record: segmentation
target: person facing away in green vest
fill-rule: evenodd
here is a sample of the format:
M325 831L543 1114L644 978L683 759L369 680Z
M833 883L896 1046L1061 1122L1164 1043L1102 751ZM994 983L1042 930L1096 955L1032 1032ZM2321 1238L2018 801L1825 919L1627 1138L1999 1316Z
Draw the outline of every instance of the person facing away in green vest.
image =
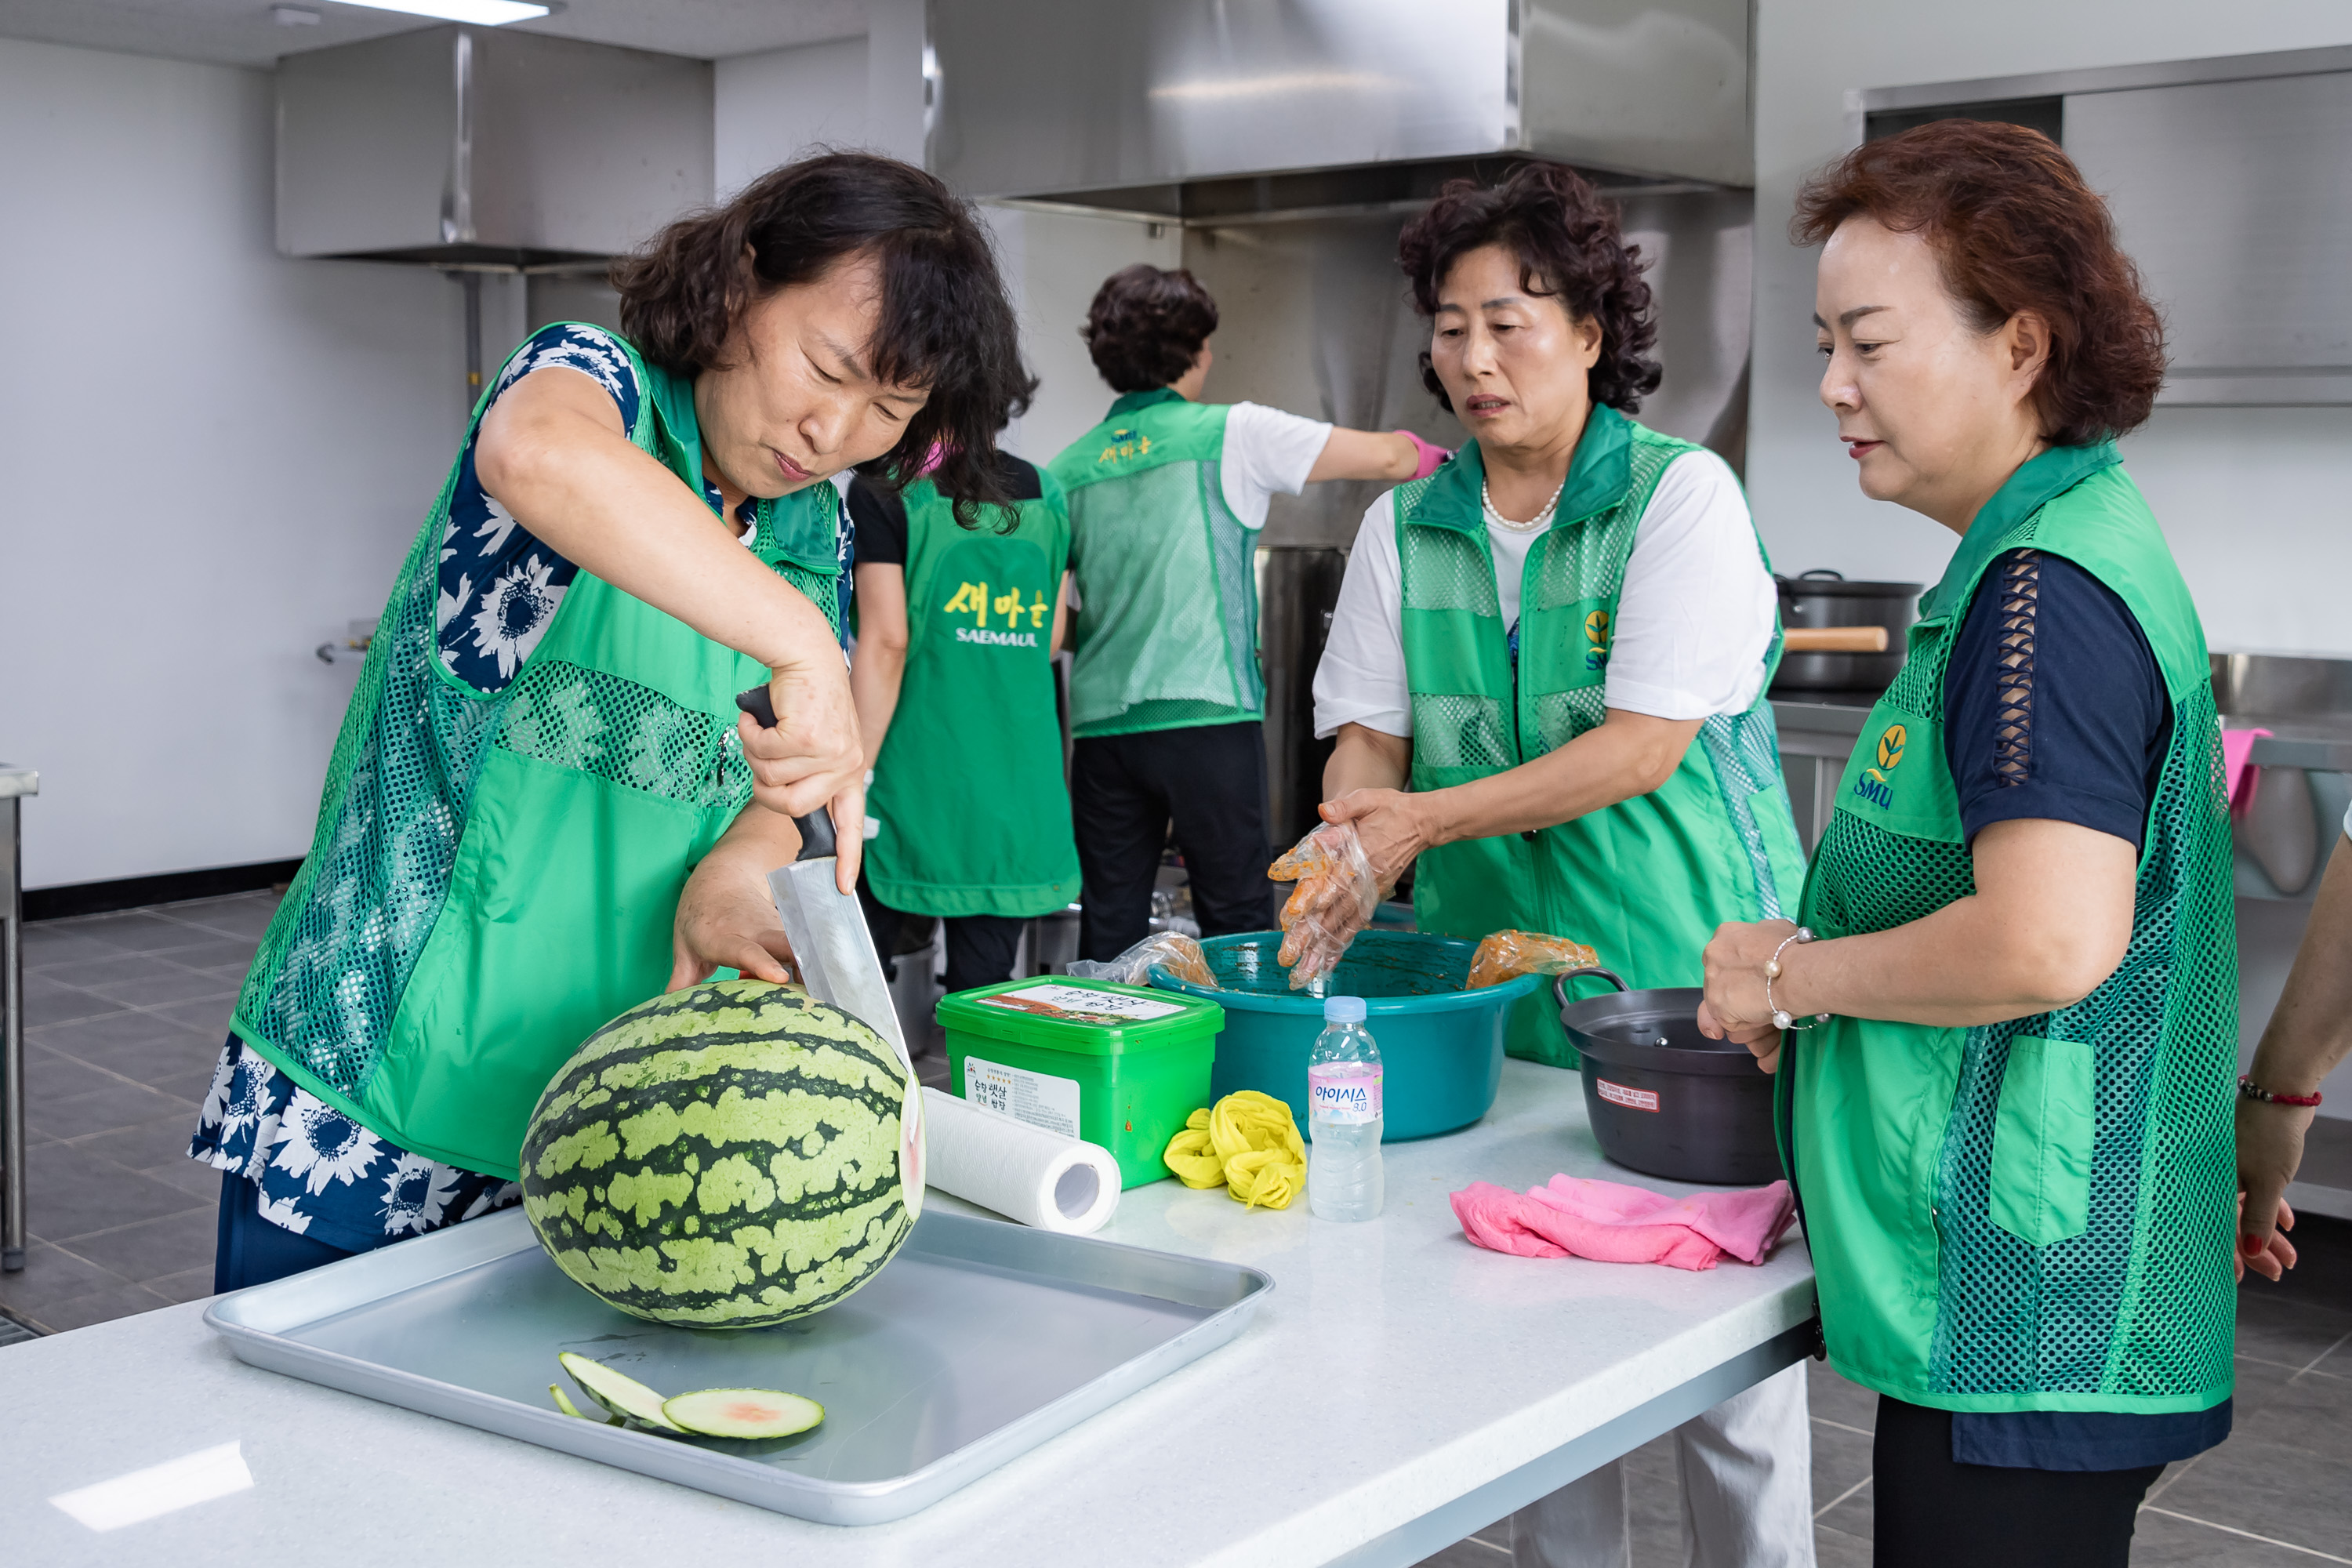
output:
M1902 671L1869 716L1840 784L1797 919L1726 924L1708 945L1702 1028L1745 1044L1777 1078L1782 1152L1808 1231L1828 1356L1840 1373L1880 1394L1874 1446L1877 1562L2101 1568L2127 1562L2137 1506L2162 1468L2218 1444L2230 1431L2234 1318L2232 1108L2239 1025L2230 835L2207 651L2191 596L2114 442L2147 419L2166 372L2161 324L2099 198L2053 142L2014 125L1948 120L1864 145L1804 186L1792 230L1822 249L1814 321L1826 366L1820 388L1866 496L1921 513L1958 537L1948 565L1923 602Z
M1396 481L1432 470L1443 453L1411 433L1352 431L1247 402L1228 405L1201 403L1218 308L1190 272L1136 264L1108 279L1091 302L1085 334L1095 366L1118 395L1104 419L1049 465L1068 497L1076 609L1069 697L1074 747L1069 784L1084 886L1079 956L1107 961L1148 934L1153 889L1172 824L1202 936L1265 929L1273 924L1263 711L1254 550L1274 492L1297 494L1307 483L1347 479Z
M443 489L395 581L330 765L315 838L246 980L194 1152L225 1172L216 1283L233 1289L434 1228L509 1202L526 1121L545 1083L587 1035L629 1005L727 969L782 983L793 960L764 879L798 850L793 816L828 807L836 824L860 823L866 761L837 630L845 536L829 476L849 467L907 479L935 445L947 454L932 479L969 523L1005 501L992 441L1025 387L1013 317L985 235L968 207L928 173L884 157L838 153L773 170L720 207L677 221L614 270L624 332L572 322L536 332L485 392ZM736 712L734 693L764 682L780 723L763 731ZM861 839L854 826L840 833L842 886L852 886Z
M856 646L851 678L873 779L867 800L868 841L863 892L879 951L891 953L904 917L944 920L948 992L1012 977L1024 922L1066 909L1078 896L1079 868L1072 833L1052 660L1065 634L1069 524L1061 486L1049 475L1008 453L996 454L998 483L1012 502L993 524L966 530L935 483L922 479L896 495L859 479L846 499L856 527Z
M1777 593L1736 479L1722 458L1627 417L1659 383L1653 298L1614 210L1570 168L1528 163L1494 188L1457 181L1402 233L1400 261L1432 331L1423 378L1474 437L1430 479L1401 486L1373 504L1357 538L1315 685L1318 732L1338 737L1324 779L1326 819L1354 824L1383 887L1414 861L1417 929L1473 940L1513 927L1579 940L1636 988L1696 985L1705 941L1719 922L1793 909L1803 873L1764 691L1779 650ZM1794 1367L1717 1405L1677 1431L1695 1563L1805 1568L1814 1562L1805 1383ZM1522 1564L1623 1562L1628 1553L1623 1471L1612 1463L1521 1510L1513 1530ZM1574 1063L1548 990L1510 1018L1506 1048L1557 1066Z

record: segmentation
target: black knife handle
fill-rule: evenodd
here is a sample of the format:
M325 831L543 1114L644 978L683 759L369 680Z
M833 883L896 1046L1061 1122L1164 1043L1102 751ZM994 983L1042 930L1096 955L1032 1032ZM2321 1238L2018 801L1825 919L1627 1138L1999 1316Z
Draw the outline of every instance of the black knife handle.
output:
M735 700L737 706L743 711L751 715L761 728L773 729L777 723L768 688L761 684L738 694Z
M822 808L807 816L794 818L794 822L802 836L803 843L795 858L802 861L836 855L835 833L827 810Z
M835 835L827 811L822 808L814 813L793 819L803 841L795 860L805 860L836 855ZM765 686L756 686L736 695L736 704L763 728L774 729L776 721L768 689Z

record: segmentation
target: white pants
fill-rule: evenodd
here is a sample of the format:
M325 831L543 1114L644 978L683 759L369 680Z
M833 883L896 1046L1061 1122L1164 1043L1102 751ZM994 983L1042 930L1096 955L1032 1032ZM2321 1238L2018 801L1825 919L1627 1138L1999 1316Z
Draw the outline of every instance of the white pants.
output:
M1809 1415L1804 1365L1801 1362L1677 1427L1675 1434L1680 1465L1685 1557L1689 1568L1814 1568ZM1622 1460L1609 1463L1513 1514L1511 1541L1516 1568L1628 1568L1632 1559L1627 1497Z

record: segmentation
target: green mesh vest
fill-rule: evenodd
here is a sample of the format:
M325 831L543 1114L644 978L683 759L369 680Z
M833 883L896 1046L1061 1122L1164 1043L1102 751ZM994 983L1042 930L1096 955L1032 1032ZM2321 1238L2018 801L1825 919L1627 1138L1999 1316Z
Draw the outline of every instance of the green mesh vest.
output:
M2134 935L2116 972L2074 1007L1990 1026L1943 1027L1842 1018L1790 1037L1780 1078L1784 1150L1803 1206L1831 1359L1846 1377L1912 1404L1964 1411L2069 1410L2158 1413L2205 1409L2231 1394L2234 1310L2232 1102L2238 1027L2231 841L2206 649L2193 604L2154 519L2109 445L2054 449L2024 465L1981 510L1923 609L1903 671L1873 712L1843 779L1804 895L1803 920L1823 937L1876 931L1921 919L1975 889L1943 740L1946 668L1953 638L1989 565L2003 551L2030 546L2079 564L2124 599L2153 649L2172 704L2173 728L2138 861Z
M1265 691L1257 660L1257 607L1253 562L1255 539L1226 506L1221 480L1226 407L1190 403L1171 389L1119 396L1104 421L1054 459L1049 470L1067 490L1072 532L1070 564L1079 594L1069 695L1072 732L1081 738L1260 720Z
M751 781L734 725L733 693L768 677L763 667L581 570L533 652L506 687L485 695L448 675L436 656L436 567L458 469L455 465L398 574L331 756L312 847L269 927L236 1005L235 1031L302 1086L399 1146L471 1170L512 1177L528 1115L549 1078L595 1026L660 990L668 975L674 906L689 871L749 802ZM760 505L753 551L837 622L836 491L824 484ZM629 351L645 395L632 438L700 495L701 458L691 384L646 364Z
M1481 502L1483 460L1474 442L1432 477L1395 490L1403 640L1414 727L1411 787L1429 791L1503 772L1551 752L1601 723L1615 606L1642 514L1668 463L1696 447L1653 432L1607 407L1593 408L1549 529L1533 542L1523 568L1518 666L1513 668ZM1417 927L1474 941L1501 928L1532 929L1584 942L1635 988L1699 985L1703 948L1718 923L1778 916L1798 895L1805 867L1780 766L1773 717L1762 690L1747 711L1707 719L1675 773L1656 791L1533 834L1462 841L1423 852L1414 876ZM1507 1050L1563 1067L1576 1062L1548 989L1522 1002L1508 1022ZM1766 655L1766 685L1780 651L1778 627Z

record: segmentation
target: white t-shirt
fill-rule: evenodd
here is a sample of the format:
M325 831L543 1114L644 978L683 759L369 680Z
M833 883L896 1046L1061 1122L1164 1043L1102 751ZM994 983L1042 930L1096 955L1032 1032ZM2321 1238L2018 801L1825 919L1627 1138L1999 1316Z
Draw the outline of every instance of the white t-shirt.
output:
M1244 402L1230 405L1227 413L1221 467L1221 487L1225 503L1244 527L1255 531L1265 525L1273 493L1299 494L1334 427L1328 423L1306 418L1264 405Z
M1720 458L1704 450L1677 457L1664 470L1641 518L1623 576L1612 635L1605 705L1673 721L1744 711L1759 694L1776 613L1777 589L1763 563L1738 482ZM1326 738L1348 721L1403 738L1413 733L1401 623L1401 570L1391 491L1370 507L1354 544L1314 688L1316 734ZM1497 528L1488 524L1506 626L1517 622L1521 572L1535 534Z

